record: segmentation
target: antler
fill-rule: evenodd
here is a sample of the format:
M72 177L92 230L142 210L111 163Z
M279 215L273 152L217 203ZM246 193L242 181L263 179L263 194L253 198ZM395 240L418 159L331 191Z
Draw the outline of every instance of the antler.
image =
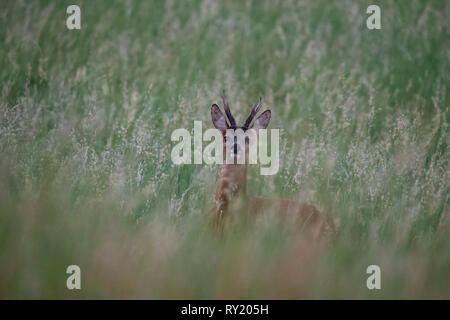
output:
M225 94L225 90L223 90L222 98L225 111L231 126L232 127L236 127L236 123L234 118L231 113L229 106L226 100Z
M253 107L249 116L246 121L244 125L244 127L248 129L253 119L260 109L262 105L262 97L259 97L259 101L258 104Z

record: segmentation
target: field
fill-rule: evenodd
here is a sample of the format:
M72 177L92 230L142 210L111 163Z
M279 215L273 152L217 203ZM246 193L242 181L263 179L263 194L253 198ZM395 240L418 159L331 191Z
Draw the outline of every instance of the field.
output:
M444 0L428 1L376 1L381 8L381 30L368 30L366 7L374 1L102 1L8 1L3 1L0 17L0 299L28 298L241 299L369 299L450 298L450 223L449 219L450 171L450 2ZM333 216L340 226L338 237L325 245L316 256L295 232L285 229L272 216L262 216L254 222L234 224L222 237L211 231L206 216L212 203L219 165L174 165L171 160L171 133L178 128L193 129L194 120L202 120L204 129L212 127L209 111L212 103L219 103L221 90L226 89L231 108L241 123L261 94L265 107L273 111L269 128L281 129L280 170L275 176L261 176L257 167L250 167L248 191L252 195L289 198L309 202ZM66 289L66 267L74 264L81 267L82 290ZM81 30L66 29L67 6L76 2L81 7ZM366 267L375 264L381 268L381 290L368 290Z

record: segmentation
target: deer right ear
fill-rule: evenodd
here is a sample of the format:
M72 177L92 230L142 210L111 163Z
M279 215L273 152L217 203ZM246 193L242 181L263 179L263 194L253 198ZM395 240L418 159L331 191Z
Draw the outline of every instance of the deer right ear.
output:
M256 130L262 129L266 129L270 121L271 116L271 112L269 108L268 110L264 111L255 121L252 128Z
M228 127L226 121L226 119L224 115L217 105L218 104L213 104L211 108L211 115L212 121L215 127L223 133L224 132L225 132Z

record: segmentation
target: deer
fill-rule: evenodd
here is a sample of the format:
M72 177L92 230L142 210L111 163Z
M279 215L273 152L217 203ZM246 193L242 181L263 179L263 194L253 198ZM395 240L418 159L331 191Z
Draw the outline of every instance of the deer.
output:
M216 103L212 104L211 111L212 124L222 133L223 141L223 154L233 157L237 157L241 154L245 154L246 159L244 163L238 163L234 158L232 163L222 163L216 189L214 203L211 213L214 227L223 231L223 227L227 219L234 214L243 212L251 217L266 211L273 211L283 222L300 230L307 236L315 240L334 236L337 231L333 219L310 204L288 199L256 197L247 195L247 184L248 152L249 147L248 140L245 141L245 153L240 150L236 140L227 143L226 129L247 131L252 128L257 132L261 129L267 128L271 118L271 109L266 110L256 117L262 105L262 97L253 107L243 126L237 126L229 106L223 91L222 99L225 115L220 109Z

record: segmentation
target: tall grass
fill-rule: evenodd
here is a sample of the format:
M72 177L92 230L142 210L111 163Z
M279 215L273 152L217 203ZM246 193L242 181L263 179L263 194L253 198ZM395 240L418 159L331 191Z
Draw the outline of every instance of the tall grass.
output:
M449 192L450 52L450 3L446 1L378 1L382 12L382 30L368 30L365 26L367 1L76 1L81 8L81 30L66 30L66 8L75 1L3 1L0 17L0 82L0 298L444 298L450 298ZM219 167L204 165L175 166L170 159L172 130L182 127L192 129L194 120L202 120L205 128L210 126L209 109L225 88L235 115L241 122L260 94L272 112L271 128L281 128L281 163L278 175L261 177L255 167L249 171L249 194L276 196L311 202L340 221L340 235L317 255L291 231L283 229L271 217L261 217L252 223L235 225L222 238L211 232L206 222ZM66 268L73 263L82 269L82 290L69 291L66 287ZM381 266L382 290L368 290L366 268L372 264Z

